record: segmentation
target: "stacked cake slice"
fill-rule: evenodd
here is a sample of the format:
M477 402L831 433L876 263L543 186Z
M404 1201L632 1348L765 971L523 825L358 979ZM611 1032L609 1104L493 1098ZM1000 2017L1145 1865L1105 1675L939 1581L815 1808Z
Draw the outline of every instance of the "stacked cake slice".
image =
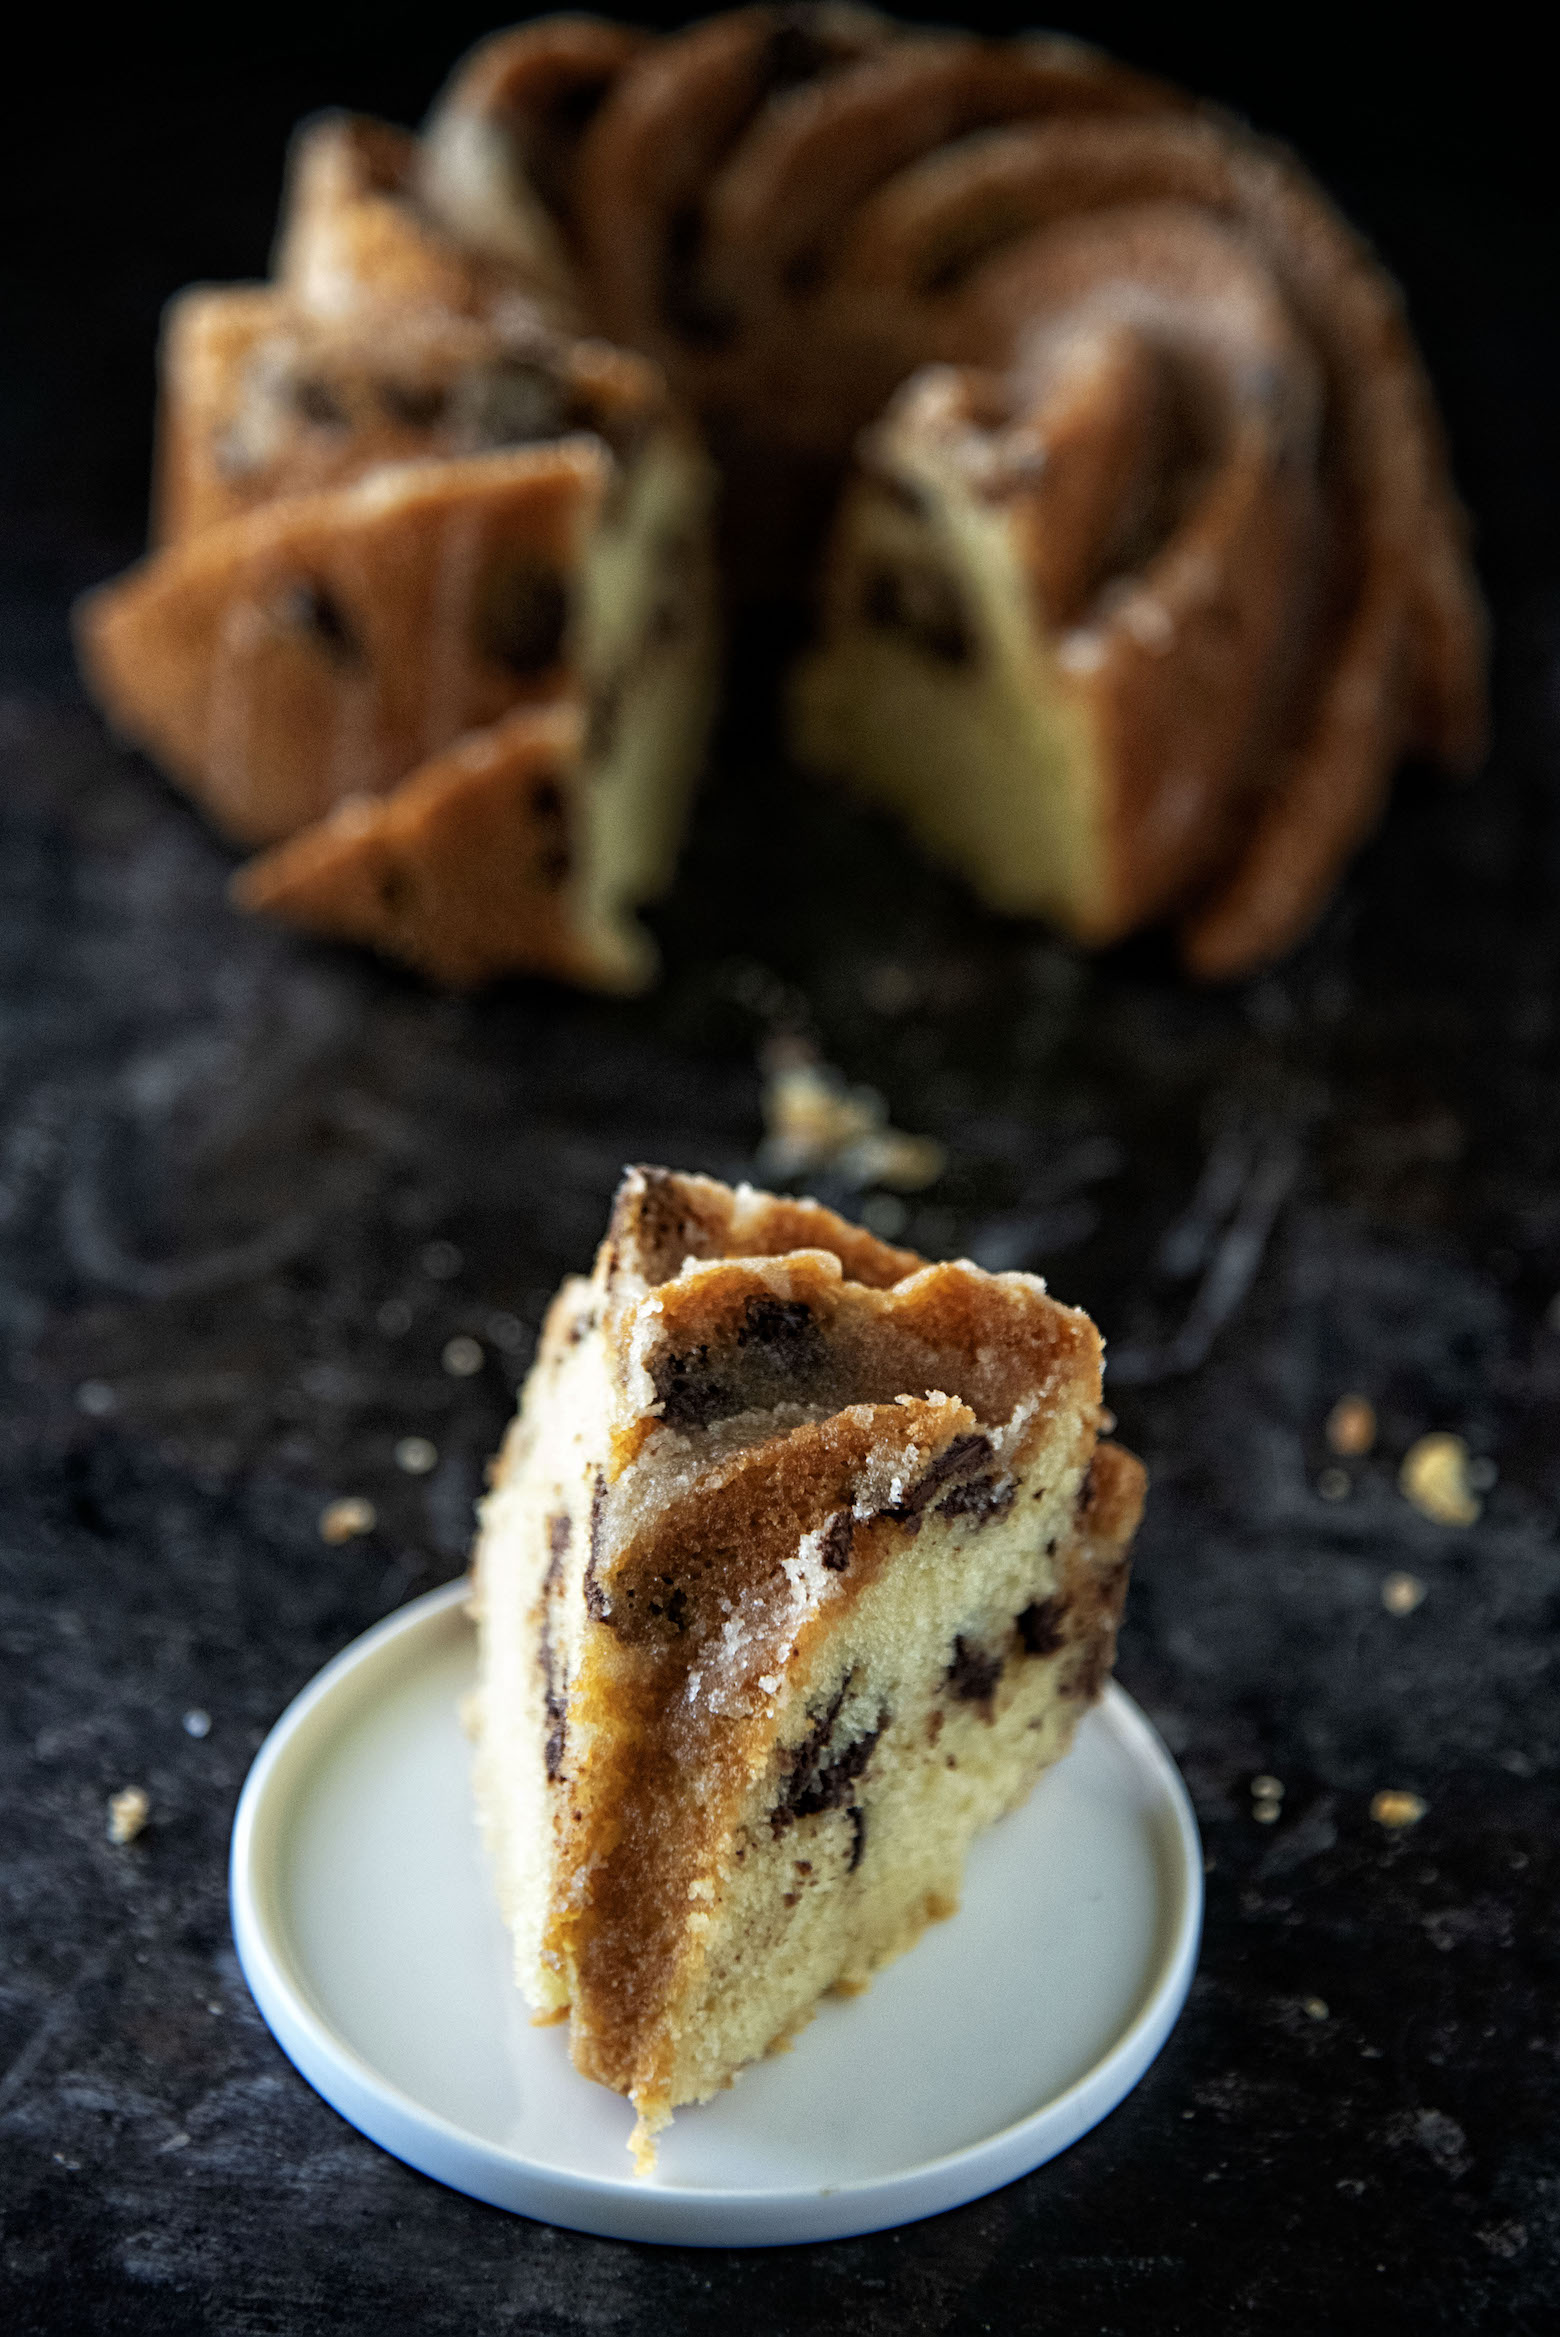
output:
M523 1988L539 2018L569 2018L575 2065L633 2101L640 2163L677 2104L705 2099L803 2025L826 1990L851 1991L957 1904L967 1844L1059 1758L1109 1673L1144 1478L1138 1462L1100 1438L1101 1341L1088 1318L1051 1300L1036 1277L924 1263L805 1203L646 1168L626 1177L592 1277L562 1287L486 1506L475 1566L483 1661L473 1709L478 1800Z

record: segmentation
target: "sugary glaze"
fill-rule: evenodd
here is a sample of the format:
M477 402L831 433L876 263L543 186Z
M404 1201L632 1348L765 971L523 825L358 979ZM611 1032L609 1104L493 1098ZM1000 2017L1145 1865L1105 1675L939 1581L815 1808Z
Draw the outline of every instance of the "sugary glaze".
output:
M1052 1302L1034 1277L924 1264L817 1208L653 1169L626 1178L592 1276L560 1291L487 1503L474 1567L483 1659L473 1710L478 1801L523 1986L539 2018L567 2018L576 2066L633 2100L641 2159L676 2103L704 2099L805 2022L826 1989L854 1990L957 1903L967 1845L1068 1748L1077 1719L1108 1677L1143 1485L1139 1464L1099 1438L1100 1340L1086 1317Z

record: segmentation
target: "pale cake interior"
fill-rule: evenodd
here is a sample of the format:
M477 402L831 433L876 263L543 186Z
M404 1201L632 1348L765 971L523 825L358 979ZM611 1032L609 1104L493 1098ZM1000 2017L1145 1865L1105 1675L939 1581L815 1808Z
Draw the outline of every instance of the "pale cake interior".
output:
M913 383L872 439L871 462L851 477L836 524L819 643L798 669L791 691L793 743L802 762L842 779L901 818L928 853L964 876L990 905L1005 912L1046 917L1083 940L1109 927L1112 911L1102 759L1091 706L1066 673L1040 611L1014 505L980 492L990 434L965 433L967 464L942 412L949 384L935 372Z

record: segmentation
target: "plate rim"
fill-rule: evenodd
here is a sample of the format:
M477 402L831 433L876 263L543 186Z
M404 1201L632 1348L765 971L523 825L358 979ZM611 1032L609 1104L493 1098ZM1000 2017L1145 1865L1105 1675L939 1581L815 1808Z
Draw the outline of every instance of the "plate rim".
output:
M604 2237L699 2246L804 2244L900 2226L985 2195L1057 2156L1114 2110L1140 2080L1169 2037L1190 1989L1200 1944L1204 1894L1202 1844L1187 1788L1162 1738L1134 1699L1113 1679L1097 1708L1158 1784L1169 1820L1163 1904L1174 1895L1152 1978L1132 2019L1102 2055L1061 2093L972 2143L894 2171L831 2185L748 2187L669 2186L555 2167L465 2130L378 2071L331 2023L308 1990L263 1866L279 1821L272 1793L286 1781L302 1731L366 1666L383 1660L396 1643L435 1630L472 1596L465 1574L401 1606L347 1644L289 1701L255 1753L235 1809L229 1863L230 1916L240 1969L273 2038L313 2090L369 2139L432 2179L508 2211Z

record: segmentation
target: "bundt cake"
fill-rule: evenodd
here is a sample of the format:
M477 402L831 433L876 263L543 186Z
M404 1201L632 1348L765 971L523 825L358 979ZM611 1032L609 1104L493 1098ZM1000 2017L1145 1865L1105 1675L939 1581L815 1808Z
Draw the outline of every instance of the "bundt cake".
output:
M687 414L722 473L726 562L774 584L810 560L817 623L788 700L797 756L889 808L995 907L1045 916L1090 945L1169 920L1194 972L1235 975L1283 952L1312 922L1406 753L1467 767L1483 739L1484 624L1426 383L1392 282L1293 159L1216 111L1068 41L905 29L863 8L745 8L664 37L567 16L492 36L456 73L420 138L342 117L311 125L298 142L272 289L190 297L169 328L160 508L168 537L207 531L214 601L241 566L233 517L302 501L405 462L492 463L518 439L596 437L619 471L624 403L661 414L660 442L680 448L676 556L696 572L708 557L710 511ZM214 745L193 750L161 702L182 689L173 653L142 662L133 693L112 661L89 659L109 712L209 796L233 794L206 766L273 718L258 706L212 718ZM689 653L675 750L696 763L707 714L709 652ZM258 813L272 783L259 745L249 832L290 833L308 786L292 776L272 819ZM667 867L687 786L658 780L639 826L662 819ZM442 615L418 651L431 675L450 661ZM452 721L493 720L480 691L457 708L438 682ZM523 677L513 702L561 689L562 673ZM352 784L382 794L416 758ZM549 381L529 419L515 375Z
M1101 1341L1088 1318L1051 1300L1036 1277L926 1261L877 1240L818 1206L652 1168L626 1175L591 1280L570 1279L558 1294L483 1512L473 1571L481 1665L470 1711L478 1808L515 1950L516 1977L540 2021L568 2019L575 2066L632 2100L640 2164L676 2105L705 2099L805 2024L826 1990L854 1991L958 1902L967 1845L1068 1751L1078 1719L1108 1679L1144 1479L1139 1463L1100 1436Z

